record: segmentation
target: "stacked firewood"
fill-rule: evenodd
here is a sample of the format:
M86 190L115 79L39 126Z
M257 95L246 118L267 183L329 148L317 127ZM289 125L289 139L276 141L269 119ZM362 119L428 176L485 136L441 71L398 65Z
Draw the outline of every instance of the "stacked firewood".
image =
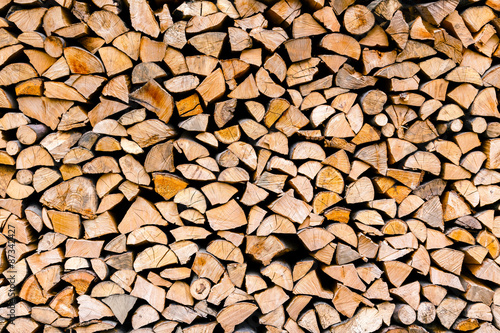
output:
M496 212L500 198L500 117L497 95L500 88L500 0L441 0L426 3L398 0L217 0L211 1L129 0L72 1L0 0L0 246L0 329L11 333L96 332L186 333L233 332L371 332L412 333L461 331L500 332L500 216Z

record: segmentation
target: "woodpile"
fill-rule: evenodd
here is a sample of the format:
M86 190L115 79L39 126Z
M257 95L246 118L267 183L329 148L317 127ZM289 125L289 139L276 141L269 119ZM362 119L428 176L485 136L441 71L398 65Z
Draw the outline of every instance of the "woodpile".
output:
M354 332L413 333L462 331L483 333L500 332L500 215L496 215L500 200L500 114L497 103L500 86L500 0L440 0L432 2L393 0L210 0L113 0L71 1L0 0L0 273L0 333L104 332L168 333L253 332Z

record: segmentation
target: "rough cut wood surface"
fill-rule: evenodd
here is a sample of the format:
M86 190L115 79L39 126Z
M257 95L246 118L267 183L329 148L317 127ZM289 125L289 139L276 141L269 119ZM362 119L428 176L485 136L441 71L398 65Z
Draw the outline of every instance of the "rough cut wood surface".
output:
M500 333L500 114L497 103L500 86L500 0L189 0L0 0L0 333L112 332L159 333L263 332L280 333L402 333L457 332Z

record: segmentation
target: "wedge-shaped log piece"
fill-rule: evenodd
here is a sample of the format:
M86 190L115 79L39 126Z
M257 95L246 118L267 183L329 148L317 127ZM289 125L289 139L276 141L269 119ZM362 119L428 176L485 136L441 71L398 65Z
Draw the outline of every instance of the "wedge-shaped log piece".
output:
M339 194L343 192L344 188L344 180L342 176L339 171L332 167L326 166L319 171L316 176L316 186Z
M260 94L254 77L253 74L251 74L242 82L229 94L228 95L229 98L242 99L252 99L258 97Z
M14 12L8 17L9 21L13 22L22 32L28 31L35 31L39 27L42 22L42 19L48 8L39 8L27 9L19 10Z
M201 166L194 164L182 164L177 166L177 170L187 179L191 180L206 181L215 180L216 176L209 170Z
M323 266L322 270L331 277L336 280L339 281L347 286L361 291L365 291L366 287L359 277L353 264L347 264L349 265L338 266L334 265L330 266Z
M215 240L210 243L207 247L207 252L212 254L218 258L222 260L232 261L237 262L243 264L244 260L243 255L240 249L230 242L225 240Z
M323 248L335 238L331 233L322 228L306 228L298 232L298 236L310 252L311 251L315 251L319 250Z
M404 165L405 168L413 169L417 169L427 171L435 175L439 175L441 171L441 162L434 154L426 152L418 151L410 156L406 161Z
M267 236L273 233L276 234L294 234L297 232L295 227L292 221L287 218L277 214L273 214L264 219L260 224L256 232L257 236Z
M483 78L483 82L487 85L490 85L496 87L496 88L500 87L500 81L498 78L498 72L500 68L500 66L496 65L497 66L490 66L491 62L488 65L488 69L484 74Z
M104 98L100 98L100 103L96 106L88 113L88 117L92 126L93 126L102 120L106 118L127 108L127 105L119 102Z
M29 169L38 166L54 166L54 161L52 157L43 146L34 145L36 146L31 146L25 149L20 152L16 162L16 169Z
M433 125L429 120L424 121L416 121L406 132L404 138L409 141L415 144L427 142L437 138L438 134L437 131Z
M45 96L56 99L60 99L79 102L86 103L87 101L77 90L61 82L46 82L45 87Z
M304 13L293 20L292 33L294 38L308 37L310 36L319 35L323 34L327 32L310 14Z
M383 319L379 311L375 308L363 307L349 320L340 324L332 326L330 330L334 333L338 333L350 331L354 332L357 331L370 332L374 332L381 328L383 324Z
M272 235L266 237L252 236L247 236L247 240L246 253L251 255L252 257L266 265L270 264L273 258L288 252L292 249L288 248L285 243L278 238ZM269 250L263 251L263 247Z
M136 143L142 148L148 147L164 140L174 137L177 133L176 129L173 126L165 124L164 122L157 119L148 119L133 126L127 129L127 132Z
M151 180L149 176L144 168L132 155L129 154L124 156L119 159L119 163L122 171L126 179L130 180L130 181L140 185L149 185Z
M160 30L159 26L154 16L154 14L147 1L145 0L132 0L128 2L130 14L130 18L133 28L138 31L142 32L154 38L158 37Z
M93 298L87 295L82 295L77 298L78 305L79 303L78 310L79 320L83 322L92 320L97 319L101 319L102 317L106 317L113 316L113 313L109 307L104 304L100 301Z
M405 20L402 11L398 10L391 19L390 24L385 31L388 33L401 49L405 49L406 45L408 41L409 33L409 27Z
M361 48L359 44L353 37L346 35L338 33L332 33L324 37L320 42L320 46L326 49L351 58L358 60L361 54Z
M75 178L55 186L45 191L40 200L41 203L49 207L57 209L61 211L69 211L83 215L84 217L93 218L97 209L97 196L94 184L91 180L85 177L77 177Z
M213 256L209 253L198 251L193 262L191 269L201 278L206 278L210 280L215 283L219 282L220 279L225 269L223 265Z
M217 69L205 78L202 82L195 90L200 94L205 105L221 97L225 93L226 87L224 76L221 69Z
M422 71L432 79L436 79L439 76L447 72L452 69L456 66L452 59L448 59L444 60L440 58L435 57L421 62L420 61L419 65Z
M346 190L346 194L345 198L347 203L357 203L371 201L374 199L375 194L373 185L370 179L366 177L363 177L348 186Z
M58 100L45 97L26 96L28 97L19 97L17 101L19 105L19 109L27 116L35 119L48 126L53 130L56 129L59 123L59 119L74 103L70 101Z
M265 29L260 27L251 30L250 36L256 40L262 43L269 52L274 52L282 43L288 39L287 33L281 28L276 27L271 30Z
M433 261L437 263L437 265L444 269L457 275L460 275L462 269L462 265L464 258L464 254L460 251L446 248L444 249L437 250L431 253L431 257Z
M112 310L113 314L118 320L119 322L123 324L127 318L128 314L132 309L137 301L136 297L126 294L120 295L111 295L103 299L102 302L106 304Z
M395 78L408 78L413 76L420 70L419 66L412 62L400 62L402 63L393 64L383 68L376 72L374 75L388 79Z
M460 66L455 68L448 73L445 78L449 81L456 82L468 83L479 86L483 86L483 82L480 76L474 68L468 67Z
M151 80L143 86L130 94L130 99L138 103L143 106L150 111L154 112L158 115L159 119L167 123L172 115L174 106L174 102L172 96L159 85L155 80Z
M144 167L147 173L158 171L166 171L171 172L175 171L174 163L173 148L173 141L169 141L165 143L158 144L152 147L149 152L144 163Z
M286 72L286 81L288 86L291 87L298 84L312 81L314 74L318 72L318 68L316 67L320 61L320 59L314 57L307 60L302 61L291 65Z
M5 90L1 89L0 90L0 107L8 109L12 109L16 107L17 104L13 97L7 92Z
M101 11L95 11L88 19L87 23L89 26L96 34L104 39L106 43L110 43L117 37L122 34L127 32L128 30L124 23L119 16L107 10Z
M98 258L100 255L104 242L104 241L77 240L72 239L68 239L66 242L66 248L65 257L73 257L94 258Z
M9 60L14 57L18 55L23 48L24 48L23 45L18 44L5 47L1 49L0 50L0 62L2 65ZM36 66L34 66L35 68L36 70ZM40 71L39 74L41 74Z
M96 219L88 220L83 221L83 225L85 230L85 238L96 238L105 235L109 234L118 233L115 220L113 216L107 210L103 213L100 212L103 201L105 204L106 198L112 198L109 200L116 200L113 198L117 198L121 201L123 195L118 193L105 197L101 204L97 213L102 213Z
M289 297L282 288L278 286L273 287L268 289L255 295L255 299L261 310L264 314L271 312L277 308L289 299Z
M255 170L257 166L257 156L252 146L244 142L239 141L233 143L228 146L228 149L236 155L239 159L253 170Z
M154 285L142 277L138 275L135 280L134 287L129 295L144 299L146 301L158 311L162 312L165 306L166 293L164 289L160 287Z
M396 61L400 62L405 60L418 59L425 58L436 54L436 51L431 47L425 44L410 40L409 40L406 45L404 50L397 56Z
M360 73L356 71L353 67L348 64L344 64L340 70L339 70L335 79L335 84L342 88L355 90L353 89L360 89L371 86L375 85L378 79L372 76L364 76Z
M269 207L272 211L276 213L284 216L297 223L303 223L304 221L312 210L312 207L303 201L294 198L292 190L288 191L281 197L270 204Z
M280 1L275 4L269 9L268 14L273 22L280 25L282 24L287 27L292 24L292 23L297 16L300 15L300 10L303 4L298 1L289 1L291 2L284 1Z
M451 327L462 311L467 306L467 302L459 298L453 297L446 297L439 305L436 310L437 312L437 316L443 326L449 328Z
M311 142L305 141L301 141L296 144L291 148L290 155L290 159L295 160L311 159L321 161L323 161L326 157L324 150L318 144Z
M459 277L453 274L445 272L431 266L430 271L430 279L432 283L436 285L440 285L457 289L461 291L465 291L460 281Z
M438 196L436 196L424 203L417 211L414 215L417 218L429 224L430 226L444 230L444 226L443 211L441 203Z
M265 95L271 98L277 98L281 96L285 93L285 89L273 81L269 74L264 68L260 68L256 75L256 84L260 92Z
M404 263L397 261L388 261L383 263L385 273L388 277L389 282L396 287L400 287L406 279L412 270L412 267Z
M479 92L471 106L470 114L476 116L486 116L500 118L500 114L498 110L498 103L494 87L490 87L484 89Z
M132 61L126 54L112 46L107 47L99 48L99 54L102 61L106 70L107 76L113 76L117 74L121 73L133 67Z
M241 226L247 224L247 220L245 215L242 209L235 200L230 200L229 202L221 206L207 211L206 213L208 221L210 225L213 230L230 230Z
M71 72L75 74L85 74L104 73L104 68L103 64L99 58L87 51L81 48L77 47L68 47L64 49L64 56Z
M484 6L476 6L473 8L469 8L463 11L461 16L470 30L474 33L479 31L484 25L496 17L493 11L490 7Z
M78 215L67 212L61 212L49 210L48 215L54 228L54 231L75 238L80 238L81 228L80 218Z
M18 83L22 81L25 81L38 76L36 72L31 65L24 63L13 63L15 64L10 64L4 67L0 72L0 85L5 86Z
M134 262L134 270L137 272L147 269L153 269L163 267L169 265L178 263L178 260L174 252L170 250L167 246L161 245L155 245L148 248L138 254Z
M152 203L141 197L137 197L137 198L134 202L130 207L122 220L118 226L118 230L122 233L125 234L137 229L145 225L165 225L168 223L164 220L163 220L160 214Z
M353 292L348 288L341 284L337 289L333 298L333 303L337 310L342 314L350 318L354 315L356 310L360 303L363 303L370 306L374 304L362 296L357 294L358 293Z
M120 168L117 161L113 157L109 156L100 156L93 159L92 161L88 162L83 166L82 171L87 174L97 174L116 173L120 173Z
M227 33L219 32L205 32L207 33L198 34L188 40L188 43L198 50L200 52L204 54L218 58L222 49L224 42L227 37Z
M259 308L255 304L247 302L240 302L226 307L217 314L217 320L221 325L224 330L229 331L234 330L235 326L243 322L255 312Z
M385 142L382 143L376 144L365 147L361 149L356 152L355 157L358 158L374 167L381 175L387 175L387 146Z
M439 25L450 13L454 11L460 1L454 0L445 0L439 3L429 3L417 5L416 8L420 13L425 20L435 25Z

